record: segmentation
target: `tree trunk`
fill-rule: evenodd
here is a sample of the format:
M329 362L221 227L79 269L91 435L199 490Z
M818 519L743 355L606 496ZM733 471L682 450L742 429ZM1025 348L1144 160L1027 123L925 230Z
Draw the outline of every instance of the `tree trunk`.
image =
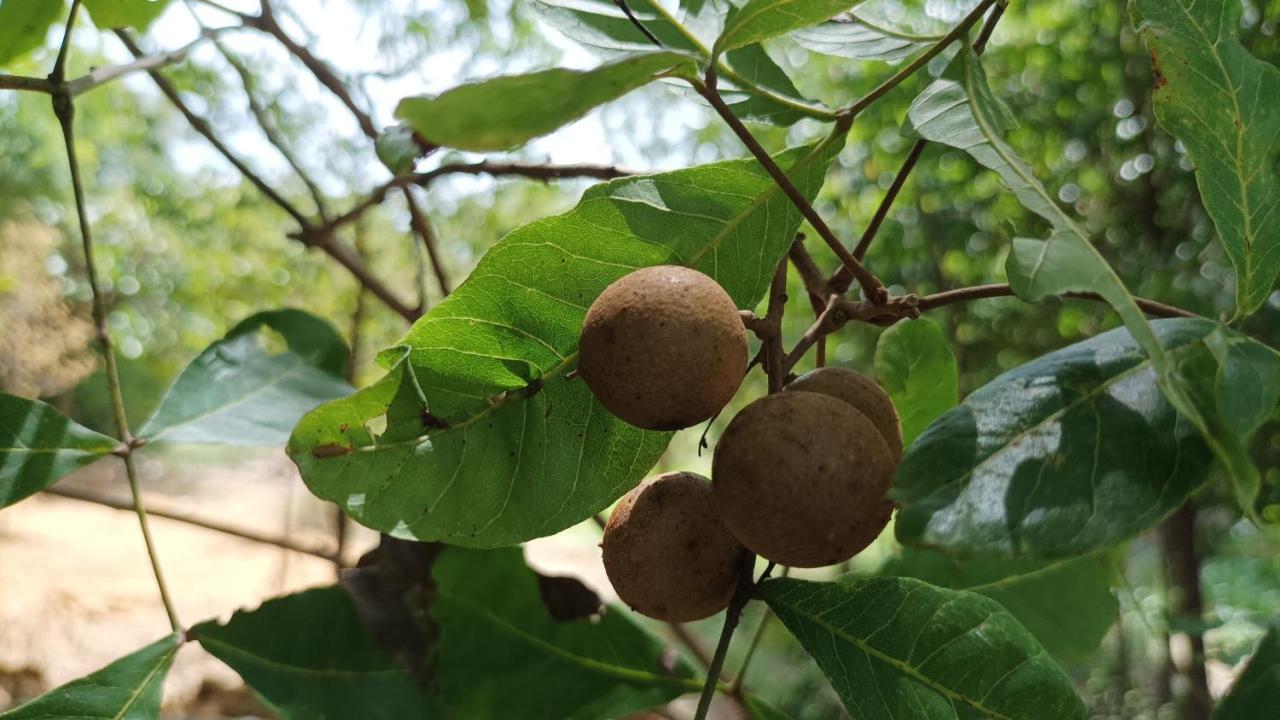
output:
M1186 692L1177 700L1179 708L1178 716L1180 720L1208 720L1210 714L1211 698L1208 688L1205 661L1203 635L1199 626L1203 618L1203 600L1200 583L1200 560L1196 545L1196 510L1193 503L1188 502L1168 519L1161 528L1161 543L1165 558L1169 595L1169 619L1175 626L1182 625L1191 645L1191 656L1186 666L1175 668L1187 685ZM1184 623L1176 623L1180 618Z

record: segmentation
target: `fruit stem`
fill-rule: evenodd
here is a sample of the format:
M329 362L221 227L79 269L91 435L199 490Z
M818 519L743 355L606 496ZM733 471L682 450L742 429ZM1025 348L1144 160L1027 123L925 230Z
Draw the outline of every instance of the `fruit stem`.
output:
M741 618L742 610L755 593L756 587L768 577L774 568L774 563L770 562L757 580L753 582L752 577L756 556L752 553L746 553L743 559L735 592L726 611L725 622L712 660L707 673L707 677L693 720L705 720L717 687L732 636Z

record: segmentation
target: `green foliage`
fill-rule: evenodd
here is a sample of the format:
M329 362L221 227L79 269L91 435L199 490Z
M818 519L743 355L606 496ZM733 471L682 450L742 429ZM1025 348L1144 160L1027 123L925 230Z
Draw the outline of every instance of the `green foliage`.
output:
M316 405L348 395L352 390L345 380L349 355L346 344L329 323L297 309L257 313L238 324L223 338L202 352L176 379L155 413L137 433L149 442L223 444L276 447L286 442L296 422Z
M1206 480L1211 457L1194 428L1177 414L1158 390L1151 362L1122 328L1055 352L998 377L934 423L907 452L895 475L893 496L901 503L895 531L903 543L942 547L957 552L1029 557L1060 557L1080 554L1121 542L1158 522ZM1167 320L1154 323L1159 337L1171 356L1179 359L1195 352L1219 326L1205 320Z
M62 17L65 5L61 0L0 0L0 67L18 59L43 43L49 28Z
M1156 78L1153 99L1160 124L1184 143L1196 168L1202 202L1214 222L1236 272L1237 316L1255 313L1274 290L1280 270L1280 234L1274 229L1280 215L1280 179L1276 171L1276 144L1280 134L1280 116L1273 110L1280 101L1280 69L1251 55L1238 40L1243 5L1235 0L1130 0L1133 20L1150 52Z
M565 379L574 364L581 322L591 302L609 283L639 267L662 264L692 265L716 279L742 308L759 302L801 219L790 202L754 161L729 161L662 174L623 179L592 187L572 212L521 227L493 246L462 287L415 324L399 346L383 354L394 366L390 374L350 398L322 406L302 419L288 447L313 493L339 503L361 523L403 537L481 547L506 545L555 532L591 516L633 486L663 453L671 434L640 431L610 416L581 381ZM815 194L839 143L830 140L812 148L788 151L778 159L805 192Z
M153 720L159 717L165 678L182 641L181 635L175 633L116 661L91 674L60 687L26 704L0 715L1 720L77 720L81 718L111 718L117 720Z
M981 716L1017 720L1075 720L1085 718L1085 709L1068 679L1017 620L990 598L967 592L943 589L909 578L879 578L848 584L779 579L766 582L760 590L764 600L814 657L832 682L853 717L944 719Z
M857 4L847 0L750 0L729 16L722 33L716 42L714 53L718 54L766 40L825 20Z
M415 684L408 674L377 645L362 625L347 594L338 587L315 589L269 601L253 611L237 611L225 625L210 621L193 626L189 633L204 649L234 669L283 720L313 720L317 718L359 717L380 720L432 716L432 702Z
M65 475L110 453L119 445L117 441L88 429L63 416L47 404L0 393L0 508L10 505L52 484Z
M1239 675L1230 691L1222 700L1212 715L1212 720L1249 720L1262 717L1259 713L1264 713L1280 705L1280 628L1274 623L1262 639L1243 672Z
M102 29L125 28L147 29L153 21L159 17L167 7L169 0L84 0L84 4L96 26Z
M556 69L515 76L507 76L456 87L436 97L407 98L397 107L396 116L406 121L422 138L439 145L473 151L506 150L553 131L585 114L592 109L664 76L692 70L693 60L685 55L669 52L656 52L628 57L589 71Z
M875 359L876 376L893 401L901 418L904 447L909 445L936 419L959 402L959 379L956 361L944 332L935 322L923 319L898 323L882 333L876 346Z
M799 44L812 51L835 57L857 60L874 60L890 63L897 63L941 40L944 35L920 32L911 27L901 26L895 20L881 16L885 10L902 11L891 2L877 2L873 1L859 4L845 21L824 23L796 31L791 37Z
M482 551L451 548L438 558L433 573L439 590L429 611L441 630L434 660L436 689L452 718L500 718L519 706L521 717L531 720L586 720L621 717L699 689L702 685L688 662L663 660L663 644L634 622L629 613L620 607L590 608L584 603L579 616L564 620L564 607L553 613L548 606L551 597L539 590L541 579L525 566L519 548Z
M879 571L884 575L913 577L938 586L982 594L996 601L1025 627L1053 657L1065 666L1084 661L1096 650L1117 618L1119 607L1111 589L1116 579L1114 552L1053 561L997 559L974 557L959 558L930 550L907 548Z

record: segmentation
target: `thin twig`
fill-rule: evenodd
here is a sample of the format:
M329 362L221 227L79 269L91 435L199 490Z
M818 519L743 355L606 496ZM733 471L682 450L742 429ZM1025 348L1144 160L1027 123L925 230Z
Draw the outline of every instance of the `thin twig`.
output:
M748 552L744 554L736 588L726 612L725 620L698 704L693 720L705 720L716 690L733 633L740 621L742 610L754 594L756 587L767 579L775 564L770 562L757 581L753 582L752 578L756 555Z
M614 0L614 4L620 8L629 20L650 42L659 47L663 47L663 43L645 26L640 21L635 15L625 0Z
M261 178L214 133L211 124L204 118L194 113L181 97L175 86L162 73L149 69L148 74L166 97L179 111L195 131L203 137L252 184L269 199L293 218L300 226L300 230L290 236L310 246L319 248L343 265L366 288L399 315L411 321L419 316L419 310L405 304L384 284L368 270L350 250L335 241L332 233L317 227L292 204ZM142 57L143 53L126 32L117 30L116 34L135 57Z
M11 90L37 92L52 94L58 86L46 78L40 78L24 76L19 76L0 73L0 90Z
M266 108L257 97L255 79L243 62L215 38L212 43L219 53L232 68L239 78L250 110L263 134L271 145L277 150L305 186L315 205L317 213L323 222L327 222L328 216L327 202L317 183L312 179L279 131Z
M855 117L911 76L963 35L976 23L997 0L983 0L946 35L885 81L840 113L841 116Z
M421 239L429 260L442 296L446 296L451 293L452 287L442 260L437 251L437 239L428 218L419 206L409 187L402 188L410 218L411 226L415 234ZM422 303L425 310L425 296Z
M137 59L133 62L96 68L92 68L89 73L69 81L67 87L72 96L77 96L132 73L159 69L185 60L192 50L206 39L215 39L218 34L231 30L238 29L239 25L215 28L201 28L200 36L180 48Z
M546 181L569 178L590 178L608 180L633 175L632 171L609 165L580 164L560 165L494 161L486 160L475 163L448 163L428 171L398 176L377 187L351 209L336 217L329 223L329 227L335 229L356 220L366 212L384 201L390 192L398 188L412 186L427 187L437 178L448 175L463 175L516 176Z
M920 297L916 306L922 311L930 310L949 305L981 299L1016 296L1009 284L989 284L941 292L936 294ZM1135 297L1135 302L1142 311L1151 316L1158 318L1201 318L1202 316L1187 310L1149 299ZM1109 302L1098 293L1080 292L1069 292L1062 295L1067 298L1088 300L1105 303Z
M74 123L75 103L64 83L66 52L80 0L73 0L61 50L50 80L58 85L58 90L51 96L54 113L59 122L64 141L85 260L86 272L92 294L92 311L97 337L103 358L105 375L119 439L124 449L122 457L136 515L162 603L173 631L180 631L181 625L165 581L151 533L132 454L134 443L129 427L109 325L106 303L98 278L91 229L75 146Z
M765 322L768 328L768 336L764 338L764 349L765 369L768 375L768 385L770 393L780 392L784 383L785 375L783 367L784 352L782 342L782 323L787 297L786 293L787 273L789 262L785 255L777 267L771 283Z
M274 537L210 520L204 520L188 514L152 508L147 508L147 515L153 516L232 536L256 543L268 545L334 562L338 561L337 555L332 551L320 546L301 543L286 536ZM126 511L135 509L131 502L116 499L90 492L70 488L63 485L57 485L43 490L47 494L86 502L105 507Z
M76 18L81 4L81 0L72 0L63 36L55 62L54 66L48 77L50 82L60 86L64 83L66 62L69 54L69 48ZM65 88L58 88L64 91Z
M711 105L777 184L833 251L850 270L858 281L868 299L874 302L883 301L887 296L883 283L860 263L843 245L812 205L724 101L716 90L716 69L712 65L707 71L705 84L694 80L692 85ZM849 117L836 122L835 132L847 131L853 119Z

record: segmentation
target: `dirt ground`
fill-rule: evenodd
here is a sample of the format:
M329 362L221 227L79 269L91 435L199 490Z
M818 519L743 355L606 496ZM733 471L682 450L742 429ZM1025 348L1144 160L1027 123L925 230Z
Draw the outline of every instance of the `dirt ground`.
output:
M90 672L166 634L168 629L134 514L73 499L40 494L0 513L0 710ZM189 624L208 618L226 619L237 608L254 607L269 598L334 582L336 569L330 562L154 516L151 531L180 617ZM284 535L321 545L333 542L333 509L309 495L284 454L271 454L245 461L192 466L145 458L142 464L143 483L150 507L182 512L267 534ZM222 717L265 715L234 673L193 643L180 650L166 687L166 715L180 717ZM609 588L592 542L571 532L530 544L530 562L546 573L579 575L609 600ZM99 463L63 480L59 485L127 500L127 485L114 463ZM350 529L347 554L352 561L376 543L376 534L363 528Z

